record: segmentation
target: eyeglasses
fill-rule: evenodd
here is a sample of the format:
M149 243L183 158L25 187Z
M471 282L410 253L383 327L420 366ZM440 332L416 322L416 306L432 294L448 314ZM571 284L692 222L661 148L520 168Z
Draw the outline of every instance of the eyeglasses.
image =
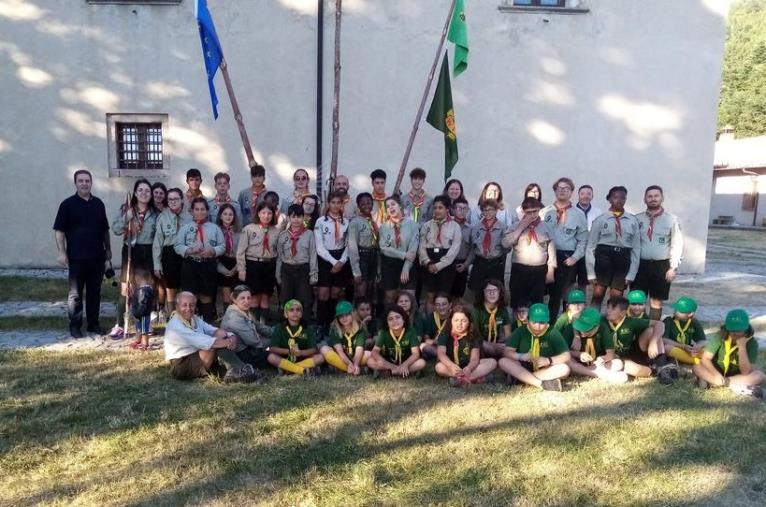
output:
M488 288L484 289L484 291L485 294L495 294L499 293L499 289L495 288Z
M308 177L304 176L299 176L294 178L294 181L308 181Z

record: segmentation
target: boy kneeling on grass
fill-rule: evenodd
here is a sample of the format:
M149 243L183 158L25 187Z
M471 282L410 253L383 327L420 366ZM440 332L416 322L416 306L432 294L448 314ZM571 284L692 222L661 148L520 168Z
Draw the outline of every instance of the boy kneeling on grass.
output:
M406 325L410 318L406 311L399 306L391 306L385 311L386 319L384 328L380 330L368 362L368 367L374 370L376 379L381 373L404 377L408 377L411 373L419 373L426 365L425 360L420 357L419 340L414 327Z
M681 363L689 365L699 364L704 348L706 338L704 329L699 321L693 318L698 306L695 300L687 296L681 296L674 305L674 314L665 318L664 343L668 356L675 359Z
M662 338L664 327L663 322L640 318L633 318L628 315L629 300L621 296L609 298L607 305L607 312L604 322L612 336L616 353L618 357L611 361L610 369L614 371L622 370L631 377L651 377L654 372L662 385L671 385L678 377L678 369L675 363L668 360Z
M550 391L562 391L560 379L569 376L570 369L567 363L572 359L566 343L560 333L550 328L550 313L546 304L536 303L529 308L527 324L515 330L507 341L504 357L499 361L499 367L511 377L524 383Z
M275 326L268 350L267 362L280 370L299 375L306 373L311 375L315 374L314 367L324 364L324 357L317 351L314 333L308 328L307 324L303 319L303 307L299 301L293 299L284 303L284 313L285 321Z
M458 305L451 313L449 317L445 318L446 328L443 333L438 334L437 362L435 366L436 373L443 377L448 377L451 386L458 387L468 383L475 384L484 383L488 374L495 370L497 363L495 359L489 358L480 359L482 340L472 321L471 313Z
M610 369L615 356L613 339L608 327L602 321L600 313L594 307L583 310L579 317L566 327L562 334L569 345L571 358L568 364L572 373L579 375L599 378L611 383L625 383L629 379L624 371L614 371Z
M718 333L712 336L705 347L700 363L693 367L693 372L697 378L698 387L705 389L711 386L722 387L728 387L735 393L759 398L763 398L762 384L766 378L763 372L754 367L758 353L758 343L753 337L754 330L750 325L748 314L742 309L734 309L727 314L724 324Z
M343 372L356 376L362 372L361 367L366 365L370 352L364 350L367 333L365 328L354 311L353 305L347 301L340 301L335 307L335 318L331 324L327 344L321 347L320 351L328 364Z

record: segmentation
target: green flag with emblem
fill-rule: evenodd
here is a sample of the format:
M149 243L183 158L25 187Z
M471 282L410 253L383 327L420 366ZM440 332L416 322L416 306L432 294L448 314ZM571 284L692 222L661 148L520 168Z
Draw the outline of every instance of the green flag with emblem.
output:
M455 120L452 97L449 70L449 60L446 50L441 67L438 82L430 108L426 119L428 123L438 130L444 133L445 153L445 181L450 178L453 169L459 158L458 151Z
M464 0L457 0L450 23L447 39L451 42L455 44L453 67L454 77L458 77L467 68L469 52L466 19L464 11Z

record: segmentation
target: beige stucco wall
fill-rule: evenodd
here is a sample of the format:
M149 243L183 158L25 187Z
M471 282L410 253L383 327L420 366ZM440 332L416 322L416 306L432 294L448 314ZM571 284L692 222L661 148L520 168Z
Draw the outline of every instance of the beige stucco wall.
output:
M713 192L711 198L710 221L721 216L731 216L738 225L752 226L754 210L748 211L743 210L743 195L753 191L753 181L750 175L744 176L729 176L717 177L714 182ZM763 191L766 187L766 176L758 176L759 199L755 225L760 226L766 225L766 195Z
M453 81L461 158L454 175L463 180L472 198L488 179L502 182L508 202L515 205L526 182L539 181L544 187L544 201L550 203L552 180L563 174L595 186L599 206L610 185L625 184L630 190L628 209L640 210L643 187L653 182L666 188L667 208L681 216L688 236L685 270L703 270L713 145L727 2L716 0L592 0L578 2L592 12L580 15L503 13L497 9L503 0L467 2L471 51L469 70ZM51 227L58 203L72 192L71 173L82 166L95 172L95 190L113 213L132 180L107 177L106 112L157 112L170 114L166 149L172 159L168 185L182 185L185 169L195 165L204 171L207 193L212 193L211 176L220 169L232 172L234 191L248 184L248 172L222 82L218 81L221 117L213 123L191 0L176 6L94 5L82 0L0 0L0 181L6 193L0 204L0 266L54 264L55 258ZM372 168L398 169L449 0L345 0L344 5L340 165L358 191ZM209 0L256 155L269 169L269 185L284 194L296 165L314 169L316 0ZM440 134L423 122L410 162L429 170L429 190L441 189L443 148ZM325 165L330 163L333 4L326 2Z

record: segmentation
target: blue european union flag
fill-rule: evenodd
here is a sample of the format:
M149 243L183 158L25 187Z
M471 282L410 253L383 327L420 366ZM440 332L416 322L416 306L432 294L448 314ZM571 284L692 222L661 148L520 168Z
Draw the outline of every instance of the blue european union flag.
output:
M214 119L218 119L218 112L217 110L218 100L213 81L216 73L223 59L223 54L210 12L207 6L206 0L196 0L196 6L195 10L201 41L204 61L207 73L207 77L213 112Z

